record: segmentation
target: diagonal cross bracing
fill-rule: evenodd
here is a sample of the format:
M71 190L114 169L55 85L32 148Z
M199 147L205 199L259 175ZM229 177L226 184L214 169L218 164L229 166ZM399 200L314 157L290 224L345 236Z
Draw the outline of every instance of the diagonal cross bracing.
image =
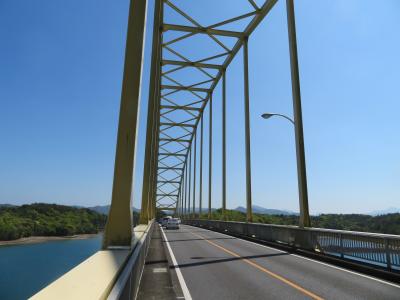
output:
M156 206L160 209L176 209L182 188L184 175L187 171L188 157L197 128L209 99L223 74L244 43L272 8L278 0L265 0L261 6L252 0L240 0L244 7L243 11L234 16L227 17L210 7L210 13L214 12L220 19L216 21L198 20L190 9L183 8L183 3L175 0L162 0L163 6L159 30L161 54L157 56L157 63L160 67L160 72L151 76L157 76L158 88L159 92L156 96L158 105L157 137L157 162L154 189L153 193ZM230 26L239 26L239 21L242 25L247 20L244 29L226 29ZM199 42L204 42L204 47L199 47ZM230 0L225 0L226 5L230 5Z

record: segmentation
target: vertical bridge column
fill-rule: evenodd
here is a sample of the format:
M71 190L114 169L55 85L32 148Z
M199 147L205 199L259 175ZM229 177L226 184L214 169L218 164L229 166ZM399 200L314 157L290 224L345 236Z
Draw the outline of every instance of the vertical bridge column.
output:
M192 150L190 146L189 153L189 175L188 173L189 178L189 182L188 199L188 210L187 215L188 213L188 218L190 218L190 212L191 196L191 192L192 176L191 177L192 171Z
M210 94L209 97L209 175L208 186L209 184L208 191L208 219L211 219L211 208L212 200L211 202L212 194L212 94Z
M155 92L156 91L155 98L156 96L155 105L155 112L156 116L154 122L154 135L152 147L151 171L150 173L151 177L149 193L149 201L152 206L153 218L156 217L157 195L158 164L159 144L159 133L160 129L159 125L160 121L159 117L160 111L160 107L161 103L160 98L161 70L161 66L157 65L156 69L157 73L155 75L157 79ZM162 55L162 43L163 39L161 29L161 25L163 22L163 0L155 0L155 8L155 14L158 13L158 20L153 26L157 28L158 32L158 39L157 43L158 59L161 59ZM157 13L156 9L159 8Z
M201 116L201 120L200 135L200 165L199 184L199 219L201 218L202 210L202 191L203 167L203 116Z
M286 0L287 10L287 15L288 31L289 43L292 87L293 105L295 129L296 154L297 162L298 184L300 208L300 218L299 227L310 227L310 221L308 201L305 155L302 117L301 100L298 62L296 37L295 20L293 0Z
M184 179L184 192L185 190L184 197L184 214L186 218L187 210L187 175L188 165L186 164L185 163Z
M180 214L180 218L184 217L183 216L183 211L184 207L183 203L184 199L184 189L183 178L184 174L182 169L182 180L180 182L180 211L179 209Z
M103 249L108 248L110 246L123 246L130 247L133 233L132 222L131 199L135 158L137 132L138 114L140 99L140 94L143 50L145 30L147 1L145 0L132 0L130 4L127 37L125 53L125 59L122 89L116 152L111 206L103 238Z
M251 163L250 140L250 128L249 95L249 89L248 66L248 37L245 37L243 41L243 52L244 74L244 94L245 128L245 144L246 166L246 207L247 211L246 222L252 222L252 201L251 178Z
M157 172L153 160L157 161L157 157L155 149L158 146L156 142L157 138L157 128L158 108L159 89L160 67L159 60L161 55L160 46L160 29L162 9L161 10L162 0L156 0L154 10L153 33L151 71L149 90L147 124L146 136L145 155L143 174L142 197L140 217L140 224L147 224L149 220L155 217L155 208L152 190L158 188L154 185L153 178L154 180L153 172Z
M196 188L196 168L197 144L197 132L194 132L194 163L193 186L193 201L192 216L193 220L195 217L195 212Z
M223 220L226 220L226 70L223 70L222 77L222 214Z
M186 180L187 174L187 164L185 164L183 168L183 187L184 192L183 203L183 213L184 217L186 215L187 203L187 178Z

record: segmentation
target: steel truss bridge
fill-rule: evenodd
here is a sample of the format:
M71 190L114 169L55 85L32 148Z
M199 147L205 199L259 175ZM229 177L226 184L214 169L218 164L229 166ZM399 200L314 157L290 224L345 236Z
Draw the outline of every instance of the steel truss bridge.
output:
M221 12L213 12L217 21L212 24L206 24L207 20L199 20L193 17L189 2L184 9L172 0L155 1L151 70L147 119L147 135L144 166L141 222L146 222L155 216L157 210L171 210L180 215L194 215L196 204L201 212L208 205L208 217L211 217L212 169L213 96L217 87L221 86L222 92L222 127L222 155L223 159L222 176L222 200L221 206L224 213L226 206L226 76L229 66L241 49L243 54L243 79L244 90L243 101L245 125L246 195L247 221L252 222L252 211L250 137L248 41L252 33L275 5L276 0L265 1L260 5L250 0L247 9L234 16L220 18ZM128 219L131 194L132 176L139 100L145 23L145 3L138 3L135 10L131 5L126 50L126 56L118 136L112 204L106 234L105 245L114 244L108 233L124 225L113 224L112 219ZM293 2L288 1L288 28L293 94L301 218L299 226L309 226L309 221L300 91L294 12ZM203 115L207 105L209 114L208 151L208 195L203 195L203 158L206 152L202 144L205 137ZM126 244L130 242L130 223L126 222L125 238ZM196 180L197 168L199 168L199 178ZM200 161L195 160L200 152Z
M248 6L234 15L214 10L213 1L200 1L210 13L197 18L194 1L154 0L151 60L140 225L133 229L131 207L133 174L135 158L147 8L147 0L131 0L129 16L111 207L103 239L103 249L36 295L33 299L132 299L137 297L141 280L149 290L164 289L157 284L169 285L170 279L153 274L168 274L167 269L176 271L183 298L227 299L304 298L321 299L325 298L340 299L360 298L367 299L396 299L400 294L400 286L358 273L359 272L395 281L400 279L400 236L311 228L308 207L307 187L294 6L293 0L286 0L286 5L291 74L300 212L299 226L281 226L252 223L252 213L249 93L250 89L248 61L251 35L273 8L278 0L235 0L223 1L228 7L242 2ZM226 203L226 106L226 77L231 63L239 54L243 55L243 104L245 137L246 205L246 223L211 220L213 161L212 153L213 129L213 101L222 102L222 192L222 213L225 217ZM163 233L154 221L159 210L170 210L185 223L180 231ZM170 294L151 294L146 296L156 299L169 299ZM203 195L203 178L208 181L208 195ZM206 107L208 110L208 132L204 131ZM266 243L273 248L247 242L243 239ZM164 254L161 240L168 245L169 255ZM299 252L309 258L302 259L292 253ZM199 217L197 209L209 213ZM204 146L204 139L208 136L208 150ZM207 154L208 167L202 166ZM215 96L217 89L221 89L220 97ZM190 267L197 267L189 273ZM346 269L333 266L338 264Z

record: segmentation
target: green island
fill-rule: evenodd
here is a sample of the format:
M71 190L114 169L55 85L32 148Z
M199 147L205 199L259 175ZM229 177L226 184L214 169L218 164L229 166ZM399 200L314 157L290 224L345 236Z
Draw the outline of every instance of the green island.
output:
M35 236L69 236L81 234L92 234L97 233L104 228L107 216L86 208L79 208L53 204L35 203L35 204L16 206L4 206L0 207L0 240L6 241L19 239L19 238Z
M53 204L35 203L35 204L16 206L0 206L0 241L9 241L31 236L62 237L83 234L94 234L104 229L107 217L108 205L101 210L94 208L82 208ZM323 214L315 216L311 216L312 227L354 231L383 233L400 235L400 214L397 213L374 216L359 214ZM299 215L276 215L253 213L253 222L259 223L283 225L298 225ZM237 221L244 222L246 219L246 213L235 210L226 210L226 217L228 221ZM222 220L222 209L214 209L211 218L215 220ZM133 223L137 224L139 216L137 211L133 211ZM207 220L207 214L203 212L200 217ZM157 218L163 217L164 213L158 211Z
M311 223L313 227L320 228L344 230L354 231L379 233L400 235L400 213L394 213L392 214L388 214L376 216L360 214L323 214L315 216L311 216ZM299 219L299 215L279 215L253 214L253 222L258 223L285 225L298 225ZM246 218L246 214L242 212L234 210L226 210L226 216L228 221L234 221L245 222ZM223 220L221 208L216 210L212 211L211 219L218 220ZM202 213L201 218L203 219L207 219L207 214Z

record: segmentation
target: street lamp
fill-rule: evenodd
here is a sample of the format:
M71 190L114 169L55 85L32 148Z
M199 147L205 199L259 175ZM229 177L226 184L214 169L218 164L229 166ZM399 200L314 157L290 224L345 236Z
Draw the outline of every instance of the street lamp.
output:
M277 113L265 113L260 116L265 119L269 119L271 117L276 116L284 118L291 122L294 126L295 125L294 121L289 117L285 115Z
M308 208L308 200L307 189L306 172L304 154L304 143L301 129L301 134L296 134L296 157L297 161L298 183L299 191L300 213L300 218L299 227L310 227L310 220ZM299 129L294 120L287 116L282 114L276 113L265 113L260 116L265 119L268 119L274 116L280 117L284 118L289 121L294 125L295 133Z

